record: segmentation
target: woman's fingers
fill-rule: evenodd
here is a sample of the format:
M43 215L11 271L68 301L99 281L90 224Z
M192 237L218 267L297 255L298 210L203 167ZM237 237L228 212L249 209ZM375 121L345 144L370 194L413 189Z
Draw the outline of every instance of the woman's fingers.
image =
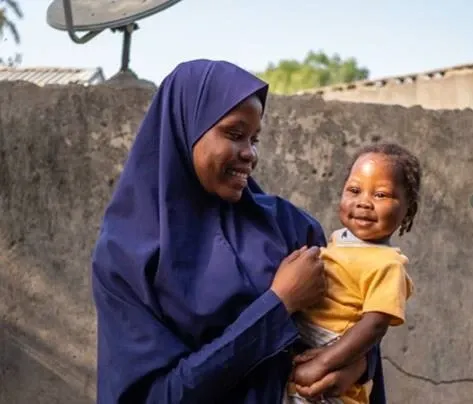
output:
M296 385L296 390L302 397L313 399L318 397L325 393L332 396L337 395L336 386L336 377L334 373L330 373L326 375L326 376L309 386L302 386Z

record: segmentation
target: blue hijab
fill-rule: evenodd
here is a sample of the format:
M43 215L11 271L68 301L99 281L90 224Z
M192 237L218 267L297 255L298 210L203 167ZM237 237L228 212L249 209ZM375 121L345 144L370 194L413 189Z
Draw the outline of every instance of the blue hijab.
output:
M277 215L286 215L277 207L284 201L264 194L254 180L250 179L241 201L235 204L227 203L205 192L198 181L192 162L192 148L203 135L232 109L251 95L257 95L265 107L268 85L244 70L230 63L204 60L196 60L180 64L162 83L142 123L111 201L106 211L93 262L94 272L100 275L111 271L126 281L142 302L158 315L163 317L182 334L188 344L197 347L219 334L224 327L231 323L246 306L268 289L278 265L289 252L311 240L303 240L311 223L301 211L299 220L306 223L297 229L291 216L280 220Z

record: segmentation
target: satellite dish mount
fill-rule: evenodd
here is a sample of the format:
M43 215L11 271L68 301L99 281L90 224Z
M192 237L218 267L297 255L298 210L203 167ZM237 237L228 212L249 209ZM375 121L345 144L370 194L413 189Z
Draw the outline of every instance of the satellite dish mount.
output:
M135 0L53 0L47 11L47 21L49 25L56 29L67 31L72 41L78 44L85 44L105 30L110 29L114 32L123 32L123 38L121 64L119 72L108 81L115 81L124 77L137 79L136 74L129 68L130 60L131 40L133 32L139 28L137 21L162 11L172 6L182 0L149 0L139 2ZM78 31L89 31L82 36L78 36Z
M112 32L118 31L123 32L123 37L122 54L120 72L126 72L130 71L129 67L130 59L130 55L131 43L132 33L139 28L138 23L132 23L122 27L116 28L112 28Z

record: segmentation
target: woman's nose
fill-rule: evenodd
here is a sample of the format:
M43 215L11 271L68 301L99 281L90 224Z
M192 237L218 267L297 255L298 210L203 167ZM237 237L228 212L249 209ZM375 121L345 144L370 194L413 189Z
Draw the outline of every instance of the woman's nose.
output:
M239 153L240 157L241 158L246 161L250 161L253 162L257 161L258 156L257 153L256 145L250 142L246 143L242 145L242 146Z

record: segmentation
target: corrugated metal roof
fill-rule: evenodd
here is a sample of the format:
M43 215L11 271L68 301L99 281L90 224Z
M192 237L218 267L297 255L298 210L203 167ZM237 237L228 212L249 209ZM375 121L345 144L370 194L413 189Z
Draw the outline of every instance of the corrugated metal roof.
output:
M0 67L0 81L24 81L31 82L37 85L41 86L53 84L56 85L78 84L85 85L91 85L103 82L105 79L101 68L68 68L46 67L33 67L29 68L15 67Z

